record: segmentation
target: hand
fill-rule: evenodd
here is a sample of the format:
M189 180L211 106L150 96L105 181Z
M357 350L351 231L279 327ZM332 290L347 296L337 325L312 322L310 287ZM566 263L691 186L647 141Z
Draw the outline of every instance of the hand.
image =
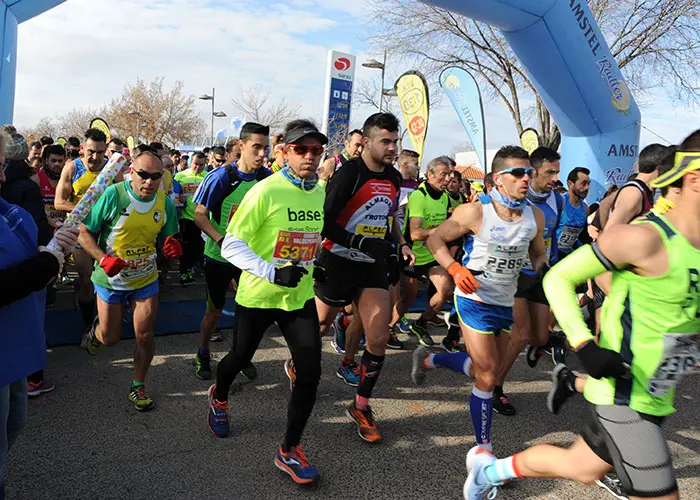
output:
M401 247L401 252L402 260L404 263L404 267L410 267L414 266L416 258L414 253L408 244L402 244Z
M551 268L548 262L543 262L541 266L539 267L537 271L537 275L540 280L544 279L544 277Z
M314 281L319 284L323 284L327 283L327 273L326 269L318 264L319 263L314 262L314 269L312 275Z
M275 272L274 284L285 287L293 288L297 286L301 280L303 276L308 274L308 271L304 268L298 265L298 260L291 263L280 268L277 268Z
M614 351L600 347L594 341L589 341L576 351L578 357L586 372L592 377L596 379L626 377L629 373L629 367L624 361L620 354Z
M457 262L454 262L447 270L450 275L452 276L456 286L465 294L474 294L480 286L471 272L466 268Z
M100 261L99 266L104 270L108 277L113 277L117 275L124 268L128 267L128 263L124 260L120 258L108 255L105 255Z
M178 258L183 255L183 249L181 244L178 240L171 236L168 236L165 240L163 247L163 254L167 257L171 259Z
M60 245L61 249L66 256L72 253L75 247L80 232L78 228L62 227L55 232L54 237L55 241Z
M385 258L396 252L396 247L394 243L383 238L376 238L356 235L353 238L353 246L364 253L375 259L380 259Z

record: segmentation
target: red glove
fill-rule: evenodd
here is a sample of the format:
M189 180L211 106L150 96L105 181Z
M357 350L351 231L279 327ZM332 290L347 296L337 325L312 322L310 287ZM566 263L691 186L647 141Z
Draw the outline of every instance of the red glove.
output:
M120 258L111 256L106 254L100 261L100 267L104 270L108 277L113 277L117 275L123 269L128 266L127 262Z
M167 257L171 259L178 258L183 255L183 249L181 244L178 240L171 236L168 236L165 240L163 247L163 254Z
M468 269L456 262L455 261L447 270L452 277L457 287L466 294L470 294L475 293L480 286L472 274Z

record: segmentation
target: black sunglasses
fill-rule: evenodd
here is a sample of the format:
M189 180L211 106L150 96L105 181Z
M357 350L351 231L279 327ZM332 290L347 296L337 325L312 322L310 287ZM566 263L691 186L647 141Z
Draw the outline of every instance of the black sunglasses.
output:
M162 178L164 174L160 172L151 173L140 170L134 170L134 172L138 174L138 176L145 180L153 179L151 180L156 181L157 181L161 179Z

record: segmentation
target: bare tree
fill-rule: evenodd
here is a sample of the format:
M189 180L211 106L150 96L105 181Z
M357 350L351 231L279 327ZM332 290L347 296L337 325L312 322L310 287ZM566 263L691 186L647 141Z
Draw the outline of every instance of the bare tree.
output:
M360 80L357 85L353 90L353 107L374 107L378 112L379 106L379 83L377 78ZM386 112L390 112L396 116L400 116L401 112L398 102L393 96L382 95L382 111Z
M301 107L299 104L288 101L284 97L277 100L270 98L271 90L266 90L259 86L255 86L239 91L237 97L231 99L233 105L237 112L244 116L249 121L253 121L270 127L271 132L281 130L284 125L293 119L298 117Z
M56 139L60 134L60 130L57 123L56 123L49 117L44 117L33 127L29 128L25 128L21 131L28 141L38 140L45 135Z
M67 138L71 136L82 138L85 132L89 127L91 121L100 115L98 110L87 108L77 108L59 117L57 121L59 134Z
M435 76L446 66L457 65L473 72L481 82L487 98L501 100L509 110L519 134L526 128L526 120L536 118L542 143L558 149L561 134L523 67L500 32L488 25L458 15L444 9L411 0L370 0L372 25L376 31L370 39L373 45L411 62L428 76ZM632 90L643 98L650 89L661 88L669 90L672 97L696 104L700 102L700 68L696 63L700 54L700 3L696 0L587 0L591 9L609 43L610 47ZM528 100L534 102L534 106L527 107Z

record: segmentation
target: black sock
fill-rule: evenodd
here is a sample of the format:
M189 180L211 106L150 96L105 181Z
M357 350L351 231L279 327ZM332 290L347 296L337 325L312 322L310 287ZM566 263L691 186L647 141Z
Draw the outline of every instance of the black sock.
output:
M421 315L416 321L416 323L420 326L426 327L427 325L427 321L423 315Z
M366 349L361 359L361 377L360 384L358 388L357 395L368 399L371 398L372 392L381 371L385 357L386 356L375 356Z
M90 326L92 323L94 318L95 300L91 300L89 301L79 301L79 307L83 321L85 326Z
M494 388L493 392L494 396L499 395L503 395L503 386L496 385Z

